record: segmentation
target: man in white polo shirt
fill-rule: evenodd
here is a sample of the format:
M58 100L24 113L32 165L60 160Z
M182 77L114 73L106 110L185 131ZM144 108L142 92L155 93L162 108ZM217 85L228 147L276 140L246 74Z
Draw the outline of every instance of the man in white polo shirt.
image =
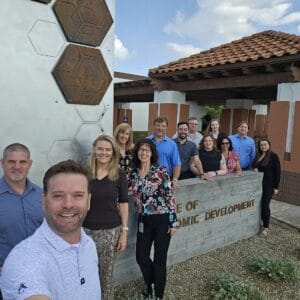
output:
M42 201L45 214L45 218L42 224L32 236L19 243L10 253L4 263L0 284L4 299L51 300L69 299L76 300L82 299L97 300L101 299L101 292L98 271L98 259L95 245L91 238L87 236L81 227L90 205L89 179L86 170L74 161L69 160L57 164L48 169L43 180L44 192Z

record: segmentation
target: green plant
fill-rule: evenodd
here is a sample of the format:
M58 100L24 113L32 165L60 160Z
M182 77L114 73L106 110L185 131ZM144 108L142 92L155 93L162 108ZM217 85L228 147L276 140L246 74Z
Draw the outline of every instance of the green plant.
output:
M224 275L214 280L213 284L213 288L212 295L214 300L222 299L223 300L264 300L265 298L258 289L254 286L246 282L240 281L232 276Z
M260 274L263 274L269 278L275 281L280 281L278 280L295 282L299 280L298 267L296 263L288 260L280 259L269 259L262 257L254 257L250 263L250 267Z

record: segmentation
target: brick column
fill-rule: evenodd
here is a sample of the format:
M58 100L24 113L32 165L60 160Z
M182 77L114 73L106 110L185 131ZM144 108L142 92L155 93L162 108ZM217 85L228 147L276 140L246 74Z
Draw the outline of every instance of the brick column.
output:
M252 109L253 101L248 99L227 99L226 102L226 107L223 111L221 117L220 123L221 127L221 131L222 131L228 134L232 134L236 133L236 129L238 124L242 121L247 121L249 125L249 135L254 137L255 115L255 110Z
M149 110L148 129L149 133L153 133L153 120L158 116L163 116L167 117L169 124L167 134L170 137L172 137L176 131L176 126L179 121L187 121L189 116L189 105L185 103L185 93L174 91L154 91L154 103L149 103Z
M113 128L116 128L117 125L124 122L128 123L131 127L132 125L132 109L128 108L130 104L119 104L114 106L114 113Z

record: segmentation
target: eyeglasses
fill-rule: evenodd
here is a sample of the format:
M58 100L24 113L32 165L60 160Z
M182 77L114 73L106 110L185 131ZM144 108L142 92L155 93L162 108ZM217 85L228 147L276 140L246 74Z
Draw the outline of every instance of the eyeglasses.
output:
M222 142L221 145L229 145L229 142Z
M196 123L189 123L190 125L194 125L198 126L200 124Z
M152 151L149 149L141 148L137 151L142 152L144 152L148 154L149 153Z

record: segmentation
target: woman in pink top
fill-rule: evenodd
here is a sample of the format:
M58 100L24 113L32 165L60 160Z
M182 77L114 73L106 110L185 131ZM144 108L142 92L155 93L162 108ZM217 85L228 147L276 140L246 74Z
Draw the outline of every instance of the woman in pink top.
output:
M242 170L240 166L240 161L238 153L233 150L232 143L229 137L224 137L219 141L218 146L219 149L223 155L226 161L226 164L228 173L236 173L240 176L242 174Z

